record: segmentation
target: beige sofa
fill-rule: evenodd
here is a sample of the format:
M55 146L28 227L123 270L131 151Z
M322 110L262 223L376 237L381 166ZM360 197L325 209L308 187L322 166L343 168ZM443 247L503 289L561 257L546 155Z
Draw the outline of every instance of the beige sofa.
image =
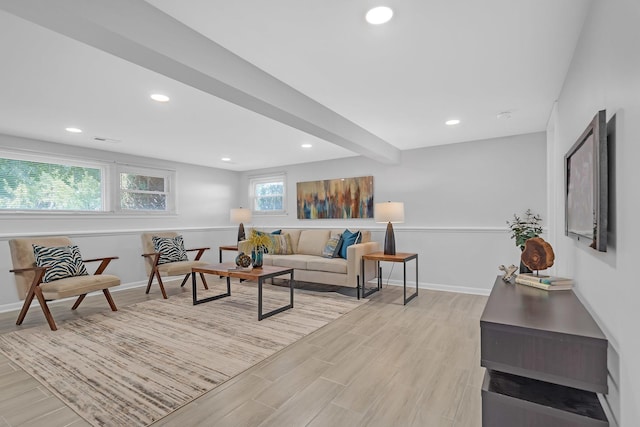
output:
M379 244L371 240L371 231L361 231L362 236L361 242L347 247L347 259L341 258L326 258L322 256L323 250L331 236L342 233L345 229L283 229L281 234L288 234L290 237L293 254L289 255L264 254L264 265L271 265L291 268L295 269L294 274L295 280L318 283L352 287L357 287L361 266L361 259L362 255L381 250ZM365 277L370 278L375 277L375 268L374 263L366 263ZM250 254L252 249L246 240L238 243L239 251Z

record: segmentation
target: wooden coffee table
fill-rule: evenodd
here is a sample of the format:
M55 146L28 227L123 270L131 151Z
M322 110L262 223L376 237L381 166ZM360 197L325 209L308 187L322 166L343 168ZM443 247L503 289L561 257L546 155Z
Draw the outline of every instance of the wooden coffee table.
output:
M289 268L264 265L262 268L255 268L250 271L245 271L229 270L236 267L234 263L220 263L197 267L192 267L192 281L193 303L195 305L226 297L231 295L231 278L236 278L247 281L253 281L258 283L258 321L289 309L293 308L294 300L293 292L294 288L294 268ZM290 288L290 302L288 305L278 308L267 313L262 313L263 297L263 282L267 279L290 274L289 284ZM197 298L196 274L208 274L226 277L227 289L226 293L200 299Z

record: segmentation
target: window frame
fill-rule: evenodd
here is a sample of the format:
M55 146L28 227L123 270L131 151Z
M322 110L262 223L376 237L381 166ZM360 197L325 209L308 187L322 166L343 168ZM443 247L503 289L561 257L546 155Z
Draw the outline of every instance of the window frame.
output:
M127 215L159 215L176 214L176 190L175 192L176 171L174 170L127 164L117 164L114 175L113 196L113 206L115 212ZM160 178L165 179L165 191L163 192L166 196L166 210L129 209L121 208L121 196L123 192L120 183L120 175L123 173Z
M60 165L101 169L101 191L102 209L94 211L84 210L0 209L0 217L7 219L16 218L24 219L29 218L40 219L44 217L86 218L100 216L106 217L121 216L173 216L177 215L177 171L153 166L123 163L76 156L35 151L14 149L6 147L0 147L0 158L28 161ZM167 202L166 211L120 209L120 172L159 177L164 177L166 185Z
M34 162L55 165L76 167L96 169L100 170L101 176L100 188L101 194L101 210L74 210L52 209L0 209L0 215L7 216L19 214L20 215L30 214L37 215L100 215L110 212L111 206L110 187L111 175L111 171L108 163L96 160L92 160L80 159L69 156L25 152L3 149L0 149L0 158L30 162Z
M253 215L258 216L282 216L287 214L287 176L285 172L272 174L253 176L249 177L249 201ZM256 210L256 202L257 198L255 188L256 190L256 185L269 182L275 182L273 181L282 182L283 187L282 202L283 209L279 210L263 211L265 210Z

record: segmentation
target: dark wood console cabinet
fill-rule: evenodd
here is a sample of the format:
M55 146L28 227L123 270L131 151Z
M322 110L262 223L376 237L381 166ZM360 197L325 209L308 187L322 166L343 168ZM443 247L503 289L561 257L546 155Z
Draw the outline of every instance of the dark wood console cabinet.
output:
M608 422L597 397L596 393L607 393L607 351L608 341L593 319L572 291L548 291L504 282L498 276L480 321L481 333L481 365L487 368L482 393L483 427L517 425L553 427L557 426L608 426Z

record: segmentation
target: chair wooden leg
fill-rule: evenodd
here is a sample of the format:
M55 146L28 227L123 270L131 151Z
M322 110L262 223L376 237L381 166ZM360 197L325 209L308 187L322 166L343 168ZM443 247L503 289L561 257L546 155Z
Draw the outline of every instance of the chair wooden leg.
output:
M81 294L83 295L80 295L72 307L72 310L76 310L80 304L84 299L86 296L86 294Z
M155 268L150 274L147 286L145 293L148 294L150 290L153 280L154 277L156 273Z
M30 290L27 295L24 301L23 306L19 314L18 318L16 322L16 325L21 325L23 322L26 315L35 296L34 290Z
M164 299L168 299L159 271L158 271L154 269L150 275L145 293L148 295L153 281L154 276L156 276L158 281L159 286Z
M35 294L42 309L46 319L52 331L56 331L57 329L55 322L40 288L36 287L34 290Z
M182 282L180 286L183 287L184 287L184 286L189 278L191 274L189 273L190 274L186 274L185 277Z
M200 276L201 278L205 289L207 290L209 289L203 273L200 273Z
M157 276L158 283L160 287L161 291L162 294L164 299L168 299L168 297L165 291L165 289L159 272L156 272Z
M113 299L110 293L109 289L103 289L103 292L109 304L112 311L117 311L117 308Z

